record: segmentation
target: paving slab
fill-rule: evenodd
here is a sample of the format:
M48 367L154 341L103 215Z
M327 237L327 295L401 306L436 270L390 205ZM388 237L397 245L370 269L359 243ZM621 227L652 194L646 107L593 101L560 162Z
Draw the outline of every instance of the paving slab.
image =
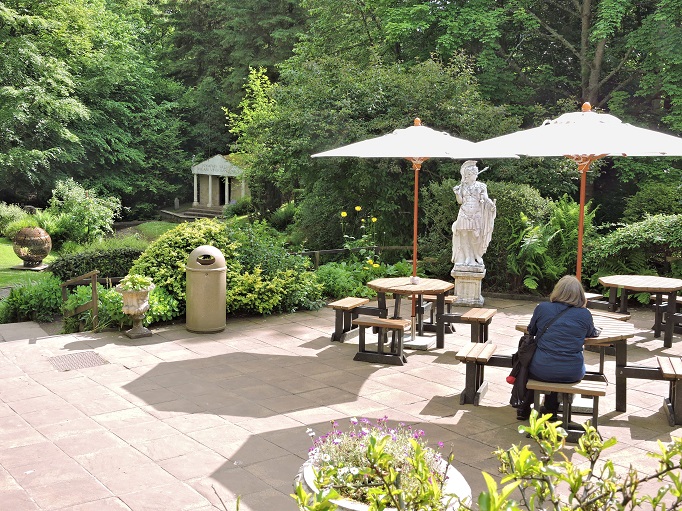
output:
M499 479L494 449L527 441L519 432L514 410L508 404L511 387L505 381L508 368L486 368L489 389L479 406L459 405L466 370L454 355L469 339L468 325L446 335L445 348L407 352L408 363L401 367L352 361L357 349L357 338L345 343L331 343L335 312L325 310L259 317L230 318L224 332L209 334L188 333L183 323L152 329L153 336L132 341L119 332L82 333L61 335L32 322L0 326L0 395L0 509L104 511L108 510L185 509L203 511L234 508L241 495L240 511L296 511L291 483L311 444L307 428L324 435L336 420L343 428L354 415L404 422L424 430L432 446L440 441L455 453L455 467L466 477L476 497L485 487L482 470ZM668 441L682 433L682 427L669 427L661 404L668 391L666 382L628 381L628 412L615 412L615 385L600 402L600 431L619 440L610 457L620 469L646 458L646 452L657 451L656 440ZM490 336L502 355L515 352L520 333L514 330L519 317L532 313L535 301L486 298L486 307L499 309L490 326ZM646 306L632 311L637 336L629 341L629 355L640 364L655 364L656 355L682 356L682 344L676 334L672 349L663 350L663 340L652 337L653 312ZM92 350L106 361L105 365L58 371L49 358ZM606 356L606 374L613 375L616 367L613 356ZM585 352L587 366L598 365L598 353ZM565 449L566 456L578 461L573 446Z

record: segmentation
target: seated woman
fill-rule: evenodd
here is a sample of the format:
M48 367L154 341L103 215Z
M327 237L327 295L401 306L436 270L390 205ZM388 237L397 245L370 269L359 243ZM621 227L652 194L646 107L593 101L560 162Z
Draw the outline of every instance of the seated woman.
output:
M529 368L530 378L549 382L568 383L580 381L585 374L583 347L585 338L598 336L600 331L594 325L591 312L586 308L587 301L584 290L579 280L574 276L566 275L559 280L552 291L549 302L543 302L536 306L528 328L529 333L537 336L537 347ZM517 419L524 420L529 417L531 405L534 397L533 390L527 390L523 407L517 409ZM549 393L540 412L556 414L559 405L557 393ZM555 318L556 319L545 332L547 326Z

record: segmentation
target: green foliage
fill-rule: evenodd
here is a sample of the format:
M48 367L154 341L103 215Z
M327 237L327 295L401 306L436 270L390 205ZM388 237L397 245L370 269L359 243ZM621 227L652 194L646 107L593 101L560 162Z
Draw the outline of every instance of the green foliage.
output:
M679 509L681 500L680 473L682 466L682 440L676 438L667 445L659 441L660 454L650 454L660 462L657 469L652 474L642 474L632 464L623 475L608 457L604 457L605 451L617 444L615 438L603 439L589 421L585 425L585 432L578 442L575 453L579 458L569 460L563 451L563 440L566 434L558 422L551 422L549 414L542 416L532 411L529 426L519 426L519 432L526 435L533 440L534 445L515 445L508 449L498 449L495 454L500 462L502 493L498 492L497 485L489 475L485 474L488 491L481 494L478 502L480 511L499 511L527 509L598 511L611 511L642 508L666 510ZM517 488L521 495L519 501L512 500L511 493ZM647 489L657 489L653 495L646 494Z
M128 273L121 281L119 285L121 290L130 291L136 291L147 290L151 288L153 283L151 277L136 274L132 273Z
M405 261L390 265L365 261L352 260L340 262L331 262L320 266L316 271L317 279L321 282L323 296L335 299L351 296L371 298L376 297L376 292L364 286L367 282L376 278L410 276L412 272L411 264Z
M300 208L296 220L296 241L311 249L325 249L343 245L338 213L358 204L381 220L377 230L381 242L388 245L406 245L411 243L414 171L408 161L399 159L329 158L309 158L312 153L388 133L412 125L418 116L425 125L476 141L514 128L517 124L503 109L494 107L481 99L471 69L464 58L458 57L447 63L429 59L409 67L402 65L381 65L363 66L331 56L319 56L316 60L287 65L283 68L282 79L270 92L273 102L271 108L257 112L240 132L238 148L259 148L251 157L249 184L255 206L264 215L294 197ZM454 174L457 166L452 160L433 158L425 163L420 174L420 188Z
M277 234L264 222L244 225L237 222L224 223L211 219L202 219L191 223L180 224L174 229L165 233L154 242L149 247L135 263L129 272L150 276L156 285L163 287L179 302L181 311L185 311L186 285L185 266L190 253L200 245L210 245L220 250L226 259L227 300L226 307L229 312L246 312L267 314L278 311L290 311L302 308L315 308L320 306L321 287L317 282L314 274L308 271L309 259L288 254Z
M105 287L97 283L98 297L98 329L115 328L121 329L132 325L132 319L122 311L123 303L121 293L112 288ZM143 319L143 325L148 326L163 321L168 321L180 315L179 302L171 296L162 288L157 286L149 294L149 308ZM83 330L93 330L92 311L88 310L77 315L71 316L64 319L64 333L71 333ZM63 311L73 311L79 306L88 302L92 299L91 286L77 286L70 294L63 307Z
M278 269L268 275L258 266L251 271L246 271L242 273L227 273L226 307L227 312L240 312L264 314L270 314L274 312L291 312L301 309L315 310L323 305L321 298L322 285L318 282L314 273L289 269Z
M628 223L637 222L643 219L647 214L651 215L662 214L670 215L675 214L682 214L682 185L678 182L644 182L640 187L636 194L628 199L624 213L623 220Z
M219 249L225 258L228 271L239 272L240 267L235 254L239 244L230 240L224 223L214 219L200 219L194 222L180 224L176 227L164 233L148 247L131 268L130 272L151 277L156 285L164 288L176 299L180 302L182 311L184 311L186 292L186 277L185 266L191 251L202 245L209 245Z
M99 278L109 278L126 276L136 259L144 252L138 248L96 248L95 247L76 253L60 255L51 265L49 269L52 273L63 281L79 276L94 270L99 270Z
M253 205L252 207L251 197L247 196L246 197L242 197L231 203L226 205L223 210L223 217L229 218L235 216L241 216L249 214L254 212Z
M489 196L496 201L497 213L492 238L484 258L487 272L485 282L490 289L500 291L520 291L523 286L522 278L511 277L508 266L510 257L514 257L515 253L510 248L524 227L521 213L534 222L540 222L548 217L550 201L542 198L537 191L529 186L506 183L486 182ZM424 261L423 268L426 273L441 278L448 278L452 267L452 224L457 217L459 208L452 188L459 182L454 179L446 179L439 183L432 183L422 191L423 220L426 226L425 234L419 239L420 259Z
M13 204L8 204L4 202L0 202L0 235L7 237L8 239L12 239L6 232L7 226L28 216L28 214L24 209L17 205Z
M314 440L310 459L315 475L316 495L307 493L300 480L297 484L293 496L301 510L316 511L336 509L336 505L329 500L341 497L367 504L370 511L383 510L389 508L403 511L414 510L441 510L460 501L457 496L444 493L444 485L451 456L446 460L435 449L427 447L423 431L400 425L391 428L385 416L374 424L367 419L351 419L350 431L342 432L334 421L332 431ZM312 438L316 434L308 428L308 433Z
M0 323L6 323L28 321L51 321L61 313L62 300L60 280L52 275L38 281L34 281L13 287L8 297L0 301Z
M624 226L589 244L585 251L584 274L590 276L590 285L594 287L598 284L598 278L605 275L622 274L650 274L680 278L682 274L682 265L678 264L682 256L682 215L655 215L638 222Z
M575 274L576 270L578 221L580 206L565 195L561 200L549 204L549 220L545 222L534 222L521 212L523 229L509 245L508 268L511 273L522 277L525 288L547 295L560 278L568 274ZM590 202L585 207L583 238L588 243L594 232L593 222L596 211L590 209Z
M293 200L285 203L272 213L269 218L269 222L273 227L279 231L284 232L293 224L297 209L297 208Z
M89 243L102 238L113 233L113 222L121 213L121 201L115 197L99 197L96 191L92 189L88 190L70 178L63 181L58 181L52 195L47 212L53 215L61 217L61 231L57 234L51 234L54 244L59 245L66 240L78 243Z

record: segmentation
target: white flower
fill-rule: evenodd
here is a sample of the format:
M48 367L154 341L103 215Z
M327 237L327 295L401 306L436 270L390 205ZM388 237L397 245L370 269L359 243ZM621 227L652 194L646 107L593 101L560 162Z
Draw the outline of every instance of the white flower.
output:
M354 425L358 423L358 419L356 417L352 417L351 419L350 417L350 423Z
M323 461L327 462L331 460L331 456L327 454L323 454L321 458Z
M357 467L354 467L350 468L350 473L354 475L357 475L359 473L359 469Z
M307 428L306 432L311 438L315 436L315 435L314 431L310 428Z

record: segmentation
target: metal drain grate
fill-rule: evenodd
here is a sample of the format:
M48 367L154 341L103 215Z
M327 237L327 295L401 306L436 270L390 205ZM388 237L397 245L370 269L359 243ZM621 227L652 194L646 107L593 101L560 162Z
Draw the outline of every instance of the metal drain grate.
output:
M93 351L87 351L83 352L75 353L52 357L48 359L57 370L63 372L76 369L83 369L108 364L109 362L105 360Z

